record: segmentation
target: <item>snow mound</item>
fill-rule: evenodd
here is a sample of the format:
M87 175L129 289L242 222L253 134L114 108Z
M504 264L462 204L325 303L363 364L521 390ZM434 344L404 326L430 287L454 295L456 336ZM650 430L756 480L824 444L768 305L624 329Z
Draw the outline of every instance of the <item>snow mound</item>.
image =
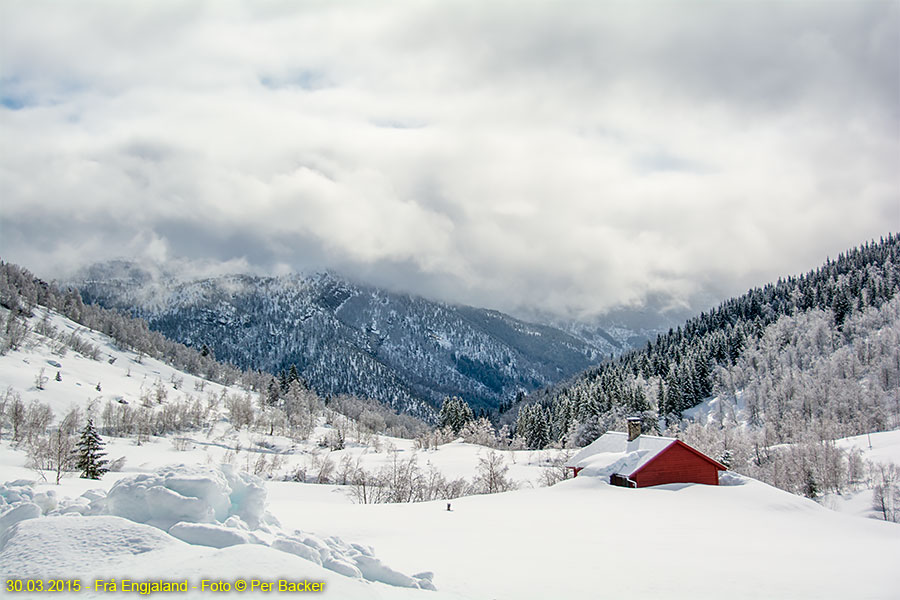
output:
M275 520L265 514L266 494L262 481L252 475L236 472L230 464L216 468L179 465L162 469L156 473L139 475L120 480L110 490L106 498L107 513L168 530L177 523L222 523L231 518L238 518L251 529L255 529L268 520Z
M3 512L0 516L0 536L4 535L6 531L18 523L25 520L37 518L41 515L41 510L38 505L30 502L19 502L14 506Z
M362 600L382 600L386 598L418 598L414 591L378 587L364 580L332 576L320 566L313 565L290 554L257 544L215 549L182 543L156 528L113 516L85 517L60 516L27 520L12 527L0 547L0 573L7 577L45 579L49 576L55 578L75 578L90 582L97 578L106 579L115 574L126 574L134 580L188 580L195 584L200 576L213 580L233 581L236 575L273 579L277 577L325 582L328 597ZM102 590L92 590L88 584L75 595L87 599L110 599L110 594ZM162 594L174 598L211 596L198 590L191 590L184 594ZM248 591L239 595L248 598L277 598L278 593L252 593ZM19 594L31 598L37 596Z
M323 539L298 530L291 535L281 535L272 543L270 547L304 558L335 572L350 577L375 581L399 587L435 590L432 580L433 574L429 572L408 576L385 565L374 555L374 551L371 547L359 544L349 544L340 538L334 536Z
M144 554L152 551L167 550L184 544L155 528L111 516L82 517L78 516L61 516L53 518L35 518L19 522L8 529L0 538L0 572L21 577L71 574L77 572L80 567L87 564L97 568L118 562L123 556Z
M37 538L66 539L65 547L47 550L71 557L85 556L92 564L109 556L147 552L165 545L162 541L221 549L241 545L261 545L302 558L328 570L355 579L379 582L398 587L435 590L430 573L408 576L389 567L376 558L372 547L348 543L337 537L322 538L297 530L287 534L266 510L266 490L261 479L225 465L217 468L179 465L164 468L154 473L134 475L117 481L106 495L102 490L90 490L78 498L58 500L53 492L33 493L31 482L21 481L0 485L0 549L3 553L2 571L20 574L26 563L16 557L30 560L39 554ZM34 564L47 566L43 573L51 571L50 566L64 567L45 559ZM146 544L140 541L147 531L153 531ZM99 544L108 544L108 549L95 548ZM43 515L58 517L54 519L39 518ZM34 528L42 533L30 535Z
M21 521L37 518L49 510L55 509L57 505L55 495L52 491L40 494L35 494L32 489L32 481L18 480L0 485L0 540L8 530Z
M241 544L264 543L251 533L238 528L202 523L178 522L168 529L169 534L189 544L207 546L215 548L223 548Z
M750 480L750 478L729 470L730 471L723 471L719 473L719 486L727 486L746 485Z

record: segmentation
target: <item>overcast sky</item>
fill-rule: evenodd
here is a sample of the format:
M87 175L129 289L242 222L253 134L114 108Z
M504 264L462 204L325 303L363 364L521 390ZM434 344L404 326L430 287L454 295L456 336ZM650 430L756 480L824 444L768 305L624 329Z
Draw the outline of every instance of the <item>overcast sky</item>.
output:
M583 316L654 297L696 308L782 276L807 271L852 246L900 229L900 12L899 1L602 2L442 1L52 2L0 0L0 257L46 277L60 277L83 264L114 257L185 258L269 273L328 269L430 297L515 311L528 308Z

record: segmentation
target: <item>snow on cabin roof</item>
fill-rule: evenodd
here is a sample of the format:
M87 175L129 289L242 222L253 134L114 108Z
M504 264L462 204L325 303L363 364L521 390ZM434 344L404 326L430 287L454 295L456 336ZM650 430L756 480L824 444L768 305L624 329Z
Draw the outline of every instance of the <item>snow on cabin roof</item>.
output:
M567 467L580 467L585 475L607 476L616 473L630 475L638 470L675 442L675 438L641 435L629 442L627 434L619 432L607 432L573 456L566 464Z

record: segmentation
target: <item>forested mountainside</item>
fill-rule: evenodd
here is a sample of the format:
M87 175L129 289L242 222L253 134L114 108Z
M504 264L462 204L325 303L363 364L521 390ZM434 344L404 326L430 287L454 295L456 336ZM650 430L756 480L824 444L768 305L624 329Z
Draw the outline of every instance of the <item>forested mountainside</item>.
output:
M900 326L897 291L900 286L900 238L894 234L845 252L805 275L789 277L734 298L647 343L643 349L629 351L557 386L533 393L506 418L518 415L518 431L534 448L559 440L585 444L610 427L617 427L626 414L643 414L646 429L678 431L684 411L715 395L733 411L731 422L742 419L764 437L763 446L795 441L807 435L822 439L900 426Z
M249 388L261 387L247 378L263 380L252 373L242 372L230 365L219 362L212 356L170 340L156 332L150 331L145 321L96 306L85 305L77 291L70 289L63 290L34 276L31 272L17 265L0 261L0 306L9 312L0 324L3 328L3 344L0 348L0 353L16 349L28 336L30 332L27 320L38 306L54 310L82 326L109 335L122 348L163 360L169 364L190 374L204 377L215 382L229 385L243 379L244 385ZM59 345L87 355L92 358L97 351L92 348L82 347L78 333L74 332L66 339L58 340Z
M424 416L422 400L436 408L446 396L462 396L474 409L491 409L523 392L550 385L599 362L602 356L617 353L622 344L611 337L590 343L554 328L527 323L496 311L444 304L353 283L331 274L272 277L235 275L188 281L158 276L133 263L118 261L92 266L73 284L79 288L85 301L120 310L147 320L152 330L197 349L207 348L218 358L243 368L279 373L295 366L303 379L321 395L348 393L378 400L398 410Z
M89 369L95 376L102 371L108 378L132 381L130 366L114 365L124 352L129 354L137 374L133 381L157 378L152 385L140 383L140 398L131 397L131 404L121 395L107 397L99 415L105 431L129 435L137 431L159 435L197 428L200 403L184 385L184 373L203 379L192 392L203 392L205 381L235 388L228 394L211 394L219 399L207 399L206 405L225 402L229 421L239 429L243 424L271 434L275 428L292 437L308 436L310 428L326 403L330 411L340 413L359 436L377 433L410 438L428 430L427 423L408 414L399 414L374 400L344 395L323 400L314 391L305 387L293 369L281 379L269 373L240 369L217 360L210 353L185 346L149 329L146 321L95 305L85 305L76 290L63 290L39 279L22 267L0 261L0 357L16 351L31 352L42 347L61 360L71 352L100 365ZM26 408L13 387L8 387L0 399L0 431L6 421L17 423L25 417ZM180 372L163 382L161 371L144 365L152 359ZM29 419L38 423L48 413L38 402L28 406ZM36 390L41 391L48 380L42 367L34 376ZM99 402L101 387L97 382L95 401ZM113 343L98 338L99 333L108 336ZM421 411L430 416L430 408L423 405ZM60 368L55 358L47 364ZM252 402L253 392L262 402Z

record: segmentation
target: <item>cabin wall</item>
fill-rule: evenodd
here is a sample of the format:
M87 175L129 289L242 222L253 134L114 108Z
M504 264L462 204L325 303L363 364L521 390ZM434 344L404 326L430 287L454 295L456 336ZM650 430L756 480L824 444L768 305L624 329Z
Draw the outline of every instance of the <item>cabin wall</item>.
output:
M688 449L677 444L673 444L649 463L636 474L630 477L637 483L637 487L644 487L669 483L698 483L712 485L718 485L718 470L715 466Z

